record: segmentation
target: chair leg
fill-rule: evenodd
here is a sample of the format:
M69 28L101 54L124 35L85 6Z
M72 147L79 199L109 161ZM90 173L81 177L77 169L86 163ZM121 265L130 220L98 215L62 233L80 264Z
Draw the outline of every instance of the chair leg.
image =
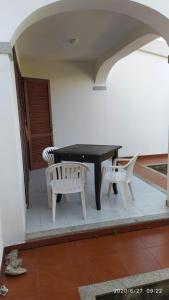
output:
M52 206L52 193L50 184L50 180L48 175L46 172L46 176L47 190L48 204L48 208L51 208Z
M128 185L125 181L124 183L119 184L120 188L123 201L123 203L126 210L128 207Z
M52 193L51 188L48 184L47 188L47 192L48 202L48 208L52 208Z
M109 183L108 194L109 199L110 198L112 193L113 193L112 183Z
M88 187L87 186L87 182L85 182L84 188L84 192L86 196L87 195Z
M83 218L86 219L86 207L85 198L85 194L84 190L82 191L81 192L81 196L82 206L83 214Z
M84 187L85 195L87 193L88 189L88 184L87 177L87 173L86 171L85 178L85 182Z
M53 192L52 194L52 211L53 223L55 223L55 218L56 204L56 196Z
M132 197L133 200L135 200L132 187L131 182L128 183L128 184Z

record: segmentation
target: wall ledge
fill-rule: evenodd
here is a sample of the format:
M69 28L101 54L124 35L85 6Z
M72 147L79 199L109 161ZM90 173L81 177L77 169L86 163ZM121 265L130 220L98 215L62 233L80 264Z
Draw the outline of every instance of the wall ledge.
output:
M102 91L107 90L107 87L105 86L93 86L93 90L96 91Z
M0 54L2 55L6 54L11 56L12 58L12 47L11 43L7 42L0 42Z

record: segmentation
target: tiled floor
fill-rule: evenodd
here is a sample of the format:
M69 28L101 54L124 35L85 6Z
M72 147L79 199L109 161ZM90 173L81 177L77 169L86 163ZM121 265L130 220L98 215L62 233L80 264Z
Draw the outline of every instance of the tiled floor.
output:
M127 211L123 206L122 199L120 193L118 195L114 195L109 199L107 196L107 185L105 183L102 201L102 211L97 211L95 207L94 184L93 166L89 165L91 170L88 176L88 193L86 197L87 203L87 218L84 222L82 218L82 213L80 196L76 194L69 196L69 199L63 198L62 202L57 204L56 215L56 222L53 226L51 210L47 206L47 200L45 176L44 169L38 170L31 172L30 183L30 207L27 212L26 229L28 238L36 237L36 232L48 231L57 228L65 228L80 225L102 223L108 221L124 220L130 218L138 218L144 216L154 215L164 213L169 214L169 208L165 206L166 195L158 189L138 178L134 176L134 188L135 200L134 203L130 196L129 204L129 208ZM138 175L144 177L149 181L153 179L155 184L166 182L166 177L157 174L151 170L145 169L141 164L146 164L145 160L137 162L136 171ZM164 184L162 186L164 189Z
M9 289L9 293L4 299L9 300L79 300L78 287L94 283L106 281L135 274L147 272L169 267L169 227L162 227L160 228L150 229L111 236L82 240L71 242L64 244L49 246L30 250L20 251L20 255L24 260L24 266L29 269L27 274L16 278L5 277L4 282Z

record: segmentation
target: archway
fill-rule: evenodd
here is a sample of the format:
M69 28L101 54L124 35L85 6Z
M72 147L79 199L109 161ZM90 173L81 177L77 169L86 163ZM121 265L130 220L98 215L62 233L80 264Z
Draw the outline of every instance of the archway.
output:
M89 128L90 132L92 131L92 126ZM81 90L81 98L83 93L83 90ZM97 99L97 104L96 105L98 105L99 102L98 99ZM64 103L62 102L62 106L64 106L65 101ZM93 93L93 94L101 94L101 93ZM46 71L47 69L45 69L45 73L44 74L46 74ZM79 97L73 97L75 99ZM69 115L71 115L70 111L69 111ZM77 84L78 87L78 82L75 83ZM36 76L38 76L36 72ZM71 73L71 77L72 77L72 73ZM103 101L105 103L104 98ZM64 128L62 126L59 127ZM97 98L100 96L98 95ZM80 116L81 119L83 118ZM61 113L61 115L64 115ZM62 135L63 135L63 132L62 132ZM76 136L76 133L75 133L75 136ZM30 67L30 69L32 68ZM85 104L85 106L87 105ZM74 105L72 105L74 107ZM88 123L90 123L89 121ZM58 146L60 146L59 144ZM30 75L27 75L30 76ZM44 31L43 32L44 33ZM66 84L65 85L66 86ZM77 105L76 106L77 107ZM69 135L70 136L70 134ZM154 36L153 37L154 37ZM137 45L136 45L137 46ZM37 68L38 69L38 68ZM69 73L70 74L70 73ZM54 85L54 84L53 84ZM75 89L76 89L76 88ZM80 97L79 98L80 98ZM92 102L92 101L91 101ZM85 103L85 102L84 102ZM72 103L73 104L73 103ZM77 103L76 103L77 104ZM113 119L113 118L112 118ZM70 119L69 119L70 120ZM79 122L80 123L80 122ZM77 126L76 126L77 127ZM73 132L73 131L72 131ZM71 144L71 143L70 143ZM57 145L57 144L56 145Z
M153 8L146 5L144 0L142 3L136 1L126 0L111 1L109 0L103 1L99 0L86 0L85 2L82 0L69 0L69 3L65 0L59 1L50 1L48 0L45 6L38 6L28 15L23 17L15 30L11 34L11 41L12 45L13 45L22 32L31 25L43 19L56 14L60 14L65 12L76 11L86 11L90 10L111 11L116 13L123 14L132 18L139 20L143 24L141 28L136 32L129 36L127 41L123 41L118 45L116 49L111 49L96 61L95 67L94 84L94 89L100 88L104 88L106 85L106 81L110 70L113 65L119 60L140 47L149 42L157 36L162 36L169 44L169 20L163 15Z
M23 31L32 24L42 19L52 15L70 11L92 10L96 10L113 11L119 13L124 14L141 21L148 26L160 36L164 37L168 44L169 42L169 31L168 29L169 19L157 10L155 8L145 5L145 1L139 1L139 4L137 1L125 0L112 1L108 0L103 1L101 0L69 0L68 2L65 0L58 1L54 1L48 0L44 6L36 4L36 7L28 9L28 10L24 15L20 16L20 20L19 20L17 25L11 29L8 35L13 45L16 40Z

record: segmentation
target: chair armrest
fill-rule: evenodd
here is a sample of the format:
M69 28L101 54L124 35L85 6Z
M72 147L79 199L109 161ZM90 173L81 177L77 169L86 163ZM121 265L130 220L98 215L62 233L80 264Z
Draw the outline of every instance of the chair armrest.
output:
M115 160L114 158L113 165L113 166L117 164L117 162L127 162L131 160L126 158L125 160L125 158L121 158L120 160L120 158L116 158Z
M118 169L116 170L121 169L125 169L126 165L126 164L122 166L115 166L103 167L103 170L106 170L104 171L109 170L113 170L114 168L114 170Z

